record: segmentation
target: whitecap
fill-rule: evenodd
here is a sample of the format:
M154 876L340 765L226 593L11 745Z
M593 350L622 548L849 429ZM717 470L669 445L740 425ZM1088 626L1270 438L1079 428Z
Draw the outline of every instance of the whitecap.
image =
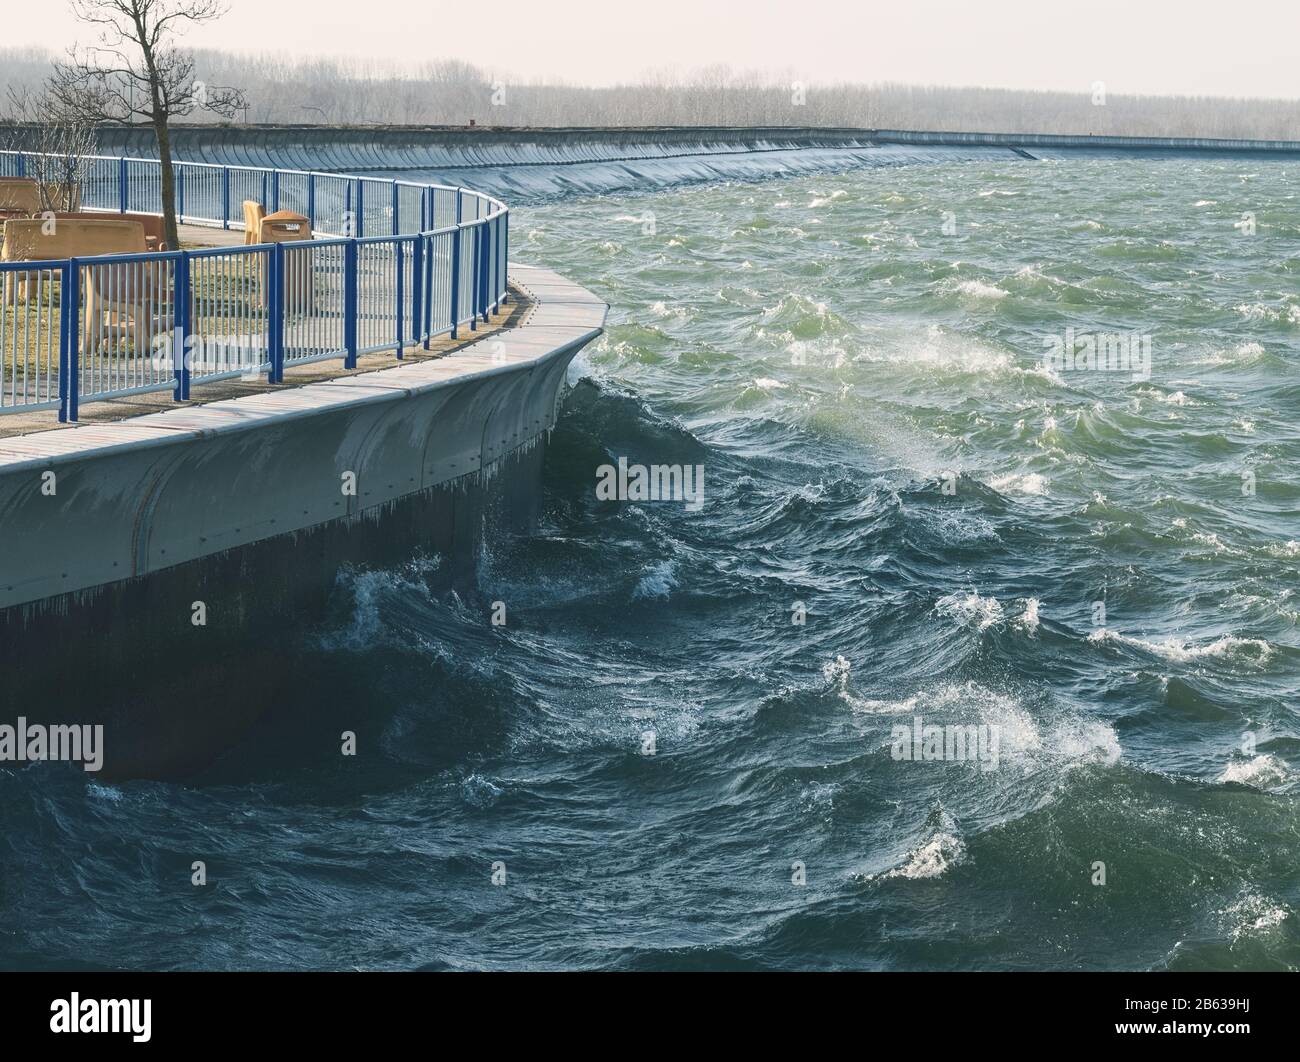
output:
M1218 778L1219 782L1241 784L1263 789L1286 782L1289 773L1286 765L1276 757L1266 754L1261 754L1249 759L1235 758L1230 761Z
M1266 932L1282 924L1289 916L1288 910L1278 902L1257 893L1247 892L1223 910L1220 917L1230 932L1234 942L1249 934Z
M643 574L632 593L632 600L667 599L677 586L676 573L676 562L668 559L651 565Z
M995 598L981 596L972 590L964 593L959 592L946 595L936 601L935 612L942 616L954 619L960 626L981 631L1000 625L1004 622L1004 614L1002 606Z
M1042 496L1048 494L1048 480L1039 473L1010 473L1005 475L994 478L988 482L988 486L1002 494L1015 493L1031 496Z
M1036 598L1026 598L1024 602L1024 611L1017 621L1017 625L1023 628L1032 636L1037 632L1039 625L1039 615L1040 601Z
M1128 636L1107 628L1098 628L1087 637L1090 642L1115 642L1136 648L1172 662L1183 663L1206 659L1237 658L1262 666L1272 655L1273 649L1269 643L1260 639L1241 638L1233 635L1224 635L1211 642L1200 645L1172 638L1155 641Z
M957 284L956 289L959 293L968 297L977 299L998 300L1005 298L1009 293L1000 287L975 279L968 279Z
M959 836L943 832L937 832L908 854L906 862L880 875L882 879L900 878L913 880L933 878L941 875L951 866L961 861L965 853L965 844Z

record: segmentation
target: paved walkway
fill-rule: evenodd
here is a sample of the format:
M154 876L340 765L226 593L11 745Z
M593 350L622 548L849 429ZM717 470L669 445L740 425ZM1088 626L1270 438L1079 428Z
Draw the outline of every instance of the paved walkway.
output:
M244 231L242 225L237 228L226 229L204 226L182 224L177 227L183 248L190 249L205 247L219 247L242 246L244 242Z

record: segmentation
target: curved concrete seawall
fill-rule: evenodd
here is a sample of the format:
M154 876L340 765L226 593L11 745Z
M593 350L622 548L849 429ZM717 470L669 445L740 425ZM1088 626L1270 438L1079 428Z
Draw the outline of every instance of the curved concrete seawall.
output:
M231 127L192 125L173 130L173 149L179 158L217 164L334 171L377 175L397 173L453 185L467 185L517 203L573 195L643 191L705 181L746 180L908 164L970 160L1020 161L1047 158L1133 157L1156 158L1300 157L1300 142L1235 139L1106 136L780 127L580 128L454 128L438 127L332 128L309 126ZM99 149L106 154L151 157L156 149L150 132L141 128L101 128Z
M177 126L171 137L176 156L198 162L309 169L453 170L520 165L570 165L599 162L829 149L852 150L891 146L972 148L1158 153L1300 155L1300 141L1243 139L895 130L860 128L770 127L537 128L357 127L334 128L311 126L223 127L208 125ZM157 151L151 130L136 127L105 127L98 132L100 149L106 154L150 157Z
M119 774L167 772L198 762L231 740L274 701L277 647L318 623L340 567L400 563L420 548L443 556L447 571L469 571L487 519L518 527L535 517L546 434L553 427L568 363L602 329L606 307L596 296L548 271L512 266L511 279L535 301L523 323L441 358L267 393L100 424L0 440L0 524L6 531L0 558L0 651L5 682L1 721L104 722L109 770ZM220 689L206 690L204 678L221 675Z

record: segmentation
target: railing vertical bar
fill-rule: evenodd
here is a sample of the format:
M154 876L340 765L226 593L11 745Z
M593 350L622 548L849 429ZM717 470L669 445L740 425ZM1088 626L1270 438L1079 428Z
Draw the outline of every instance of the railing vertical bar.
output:
M192 368L188 353L191 347L190 336L193 325L191 318L192 299L190 263L190 252L182 251L174 266L173 304L174 312L174 323L172 331L172 353L176 384L175 396L177 401L188 401L190 397L191 374Z
M357 321L358 305L358 245L355 240L349 240L344 249L344 334L345 368L352 369L356 367L358 347Z

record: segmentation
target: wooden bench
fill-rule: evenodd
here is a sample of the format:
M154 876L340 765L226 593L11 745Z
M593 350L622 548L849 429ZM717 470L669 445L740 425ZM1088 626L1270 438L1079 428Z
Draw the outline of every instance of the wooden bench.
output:
M143 227L147 251L166 250L164 217L160 214L138 213L121 213L90 211L65 212L55 211L53 216L56 223L66 220L115 220L138 221ZM40 215L45 220L48 215Z
M42 202L40 188L37 181L31 178L0 178L0 210L21 212L25 217L42 209Z
M146 250L143 226L137 221L111 220L70 220L52 223L42 218L11 218L4 222L0 261L10 262L56 260L95 255L141 253ZM13 283L22 284L24 298L31 299L30 281L34 279L38 285L36 295L40 296L41 272L34 270L29 272L9 271L4 274L4 298L7 304L12 301Z
M259 242L262 221L266 217L265 209L260 202L252 200L243 201L245 245L250 245Z
M79 185L64 183L49 182L44 187L44 196L41 187L36 178L0 178L0 210L17 210L28 216L43 211L47 202L55 204L57 209L81 211L81 190Z

